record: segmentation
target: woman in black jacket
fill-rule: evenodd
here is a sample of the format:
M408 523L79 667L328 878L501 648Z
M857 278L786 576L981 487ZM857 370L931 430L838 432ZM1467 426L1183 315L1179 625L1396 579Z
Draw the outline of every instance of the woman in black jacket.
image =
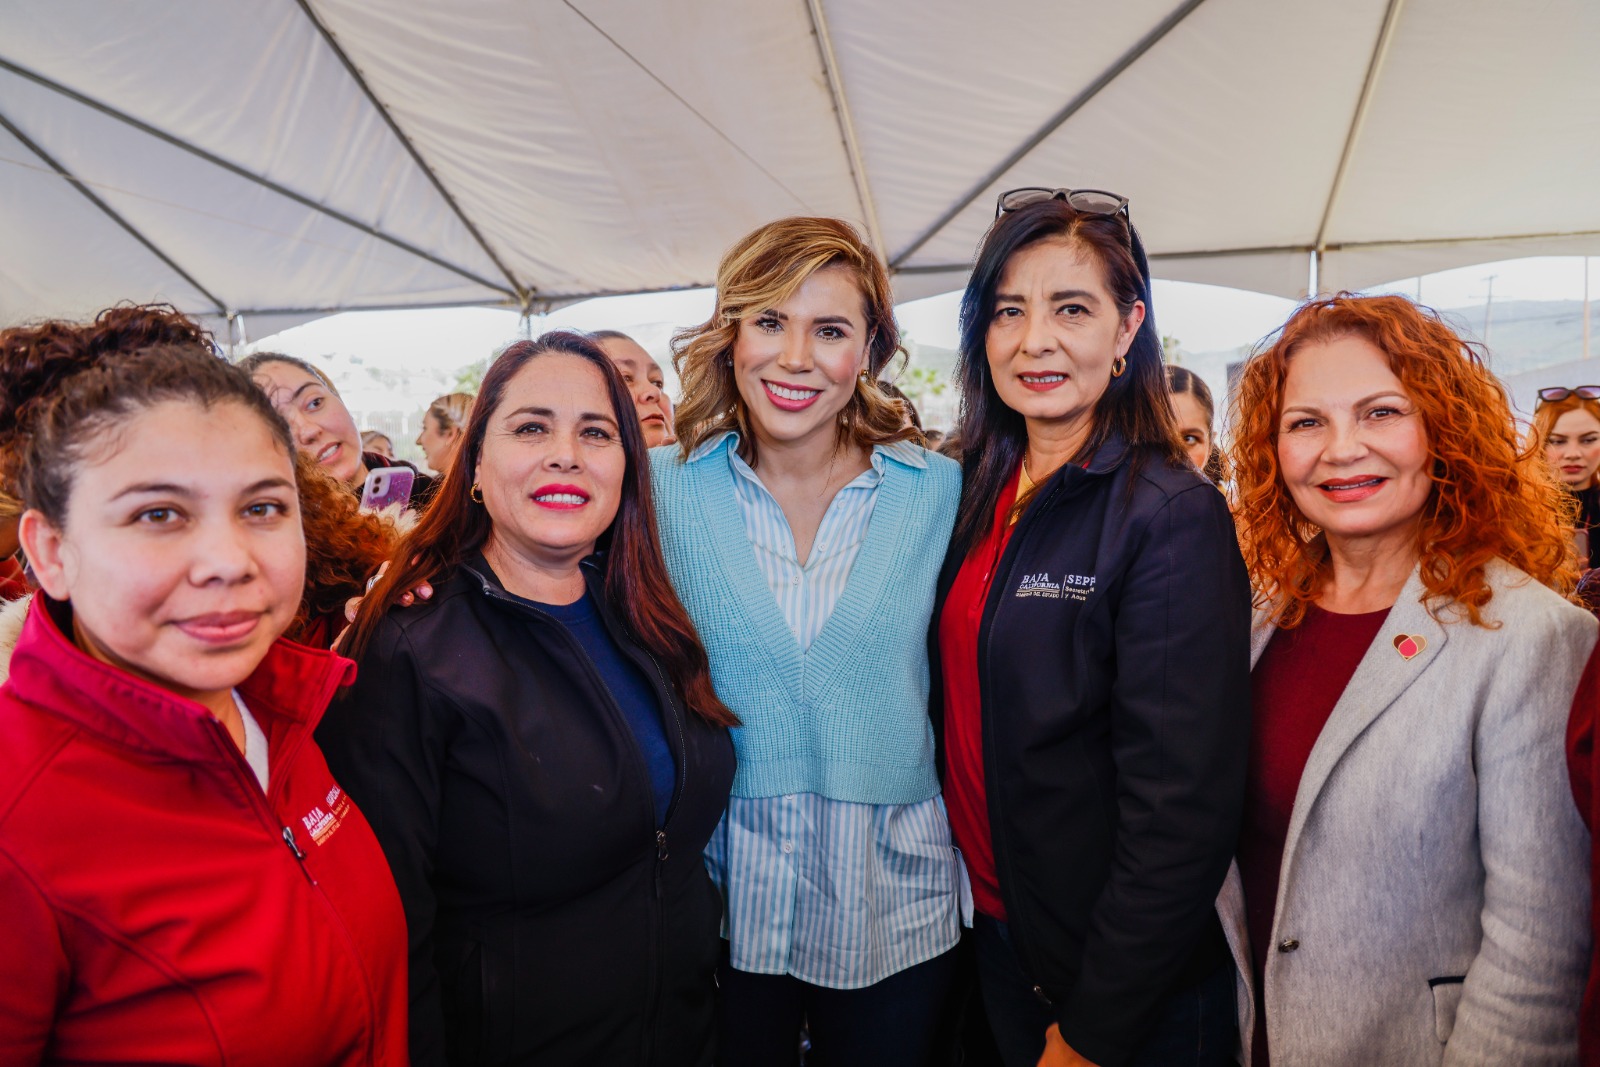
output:
M644 439L621 377L594 342L575 334L553 333L511 345L487 372L461 448L433 504L397 548L393 564L362 605L347 646L360 665L358 681L317 732L335 775L373 823L401 892L409 927L413 1064L694 1065L710 1063L720 904L700 856L725 807L735 764L727 726L736 721L714 694L704 650L668 579L656 535ZM425 581L435 588L429 601L400 611L400 596Z
M1222 1065L1234 1053L1233 978L1213 906L1237 838L1248 741L1250 592L1226 503L1188 462L1176 435L1150 304L1147 265L1122 197L1090 191L1016 190L1001 197L997 220L983 243L962 304L962 441L983 443L965 453L963 498L929 642L939 659L931 714L942 729L941 762L953 832L973 875L980 982L992 1027L1007 1065Z

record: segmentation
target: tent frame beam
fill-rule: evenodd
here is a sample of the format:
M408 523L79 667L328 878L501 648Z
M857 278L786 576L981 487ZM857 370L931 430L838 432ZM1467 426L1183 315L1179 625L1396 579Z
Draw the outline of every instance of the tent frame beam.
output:
M869 239L881 258L888 255L888 249L883 238L875 202L849 105L822 0L807 0L807 6L822 65L828 84L841 136L852 174L858 199L868 231Z
M989 171L954 204L890 261L891 269L903 269L903 264L980 197L1000 179L1088 104L1127 69L1164 38L1200 6L1205 0L1184 0L1165 19L1120 56L1085 88L1033 134Z
M20 129L5 114L0 114L0 126L74 188L85 198L178 276L194 290L203 296L215 306L215 314L232 316L226 304L179 264L132 223L98 195L86 184Z
M1580 230L1520 234L1446 238L1425 238L1344 242L1326 245L1321 252L1358 251L1391 248L1415 248L1444 247L1517 241L1553 240L1591 237L1600 239L1600 230ZM1304 255L1318 251L1314 245L1306 244L1155 253L1147 255L1151 262L1268 255ZM912 276L971 271L971 263L950 263L897 267L894 274Z
M1395 35L1404 0L1388 0L1382 23L1365 74L1311 250L1311 267L1310 284L1313 291L1320 285L1321 257L1327 247L1327 235L1353 162L1355 151L1370 111L1377 84Z
M301 206L323 215L482 286L520 300L521 296L503 285L484 278L472 271L444 259L362 221L308 197L106 104L0 56L0 69L19 76L198 158L229 173L262 187Z
M312 9L308 0L297 0L298 5L326 44L411 158L482 250L501 273L521 304L529 304L533 291L520 283L513 273L491 246L476 224L469 218L452 193L448 191L434 169L424 160L415 144L402 130L389 109L377 96L364 76L325 24Z

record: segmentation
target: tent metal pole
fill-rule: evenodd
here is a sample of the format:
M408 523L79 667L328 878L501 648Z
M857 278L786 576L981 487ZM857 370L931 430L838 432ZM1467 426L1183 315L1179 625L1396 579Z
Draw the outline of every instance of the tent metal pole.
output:
M303 207L323 215L487 288L512 298L519 295L500 283L489 281L476 273L446 260L362 221L312 199L123 112L1 57L0 69L26 79L129 126L230 173L262 187Z
M216 314L229 314L226 304L191 275L128 220L100 197L86 184L17 127L4 114L0 114L0 125L31 152L71 185L90 202L177 275L194 290L213 303Z
M911 257L1002 177L1092 100L1113 81L1189 16L1205 0L1185 0L1154 28L1119 57L1092 82L1040 128L987 173L954 204L891 260L890 267L897 270Z
M1404 0L1389 0L1351 120L1333 180L1330 187L1313 246L1319 253L1326 249L1328 231L1351 166L1355 150L1369 112L1377 83L1395 34Z
M423 158L413 142L401 129L390 111L379 99L360 71L327 27L312 9L308 0L297 0L299 6L327 45L415 163L485 254L494 264L519 298L525 298L530 290L522 285L492 247L477 226L467 215L454 196L447 190L435 171Z
M827 80L842 139L851 169L858 198L869 233L869 238L880 256L887 256L888 250L881 231L875 201L871 191L868 177L826 17L822 0L807 0L807 5L822 64Z

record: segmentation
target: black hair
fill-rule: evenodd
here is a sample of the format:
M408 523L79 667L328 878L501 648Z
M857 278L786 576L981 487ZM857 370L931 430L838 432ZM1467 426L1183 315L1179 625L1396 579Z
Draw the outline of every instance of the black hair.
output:
M1148 263L1139 235L1125 215L1081 214L1060 198L1036 202L1000 216L982 240L960 308L960 352L955 374L961 393L961 415L954 435L967 445L963 457L963 490L953 541L965 553L990 531L997 502L1026 454L1027 434L1024 418L1001 400L991 378L985 342L996 292L1007 263L1024 248L1052 238L1068 238L1094 258L1103 269L1107 286L1122 316L1130 314L1136 302L1143 302L1146 313L1127 353L1125 373L1113 378L1095 406L1090 434L1073 461L1082 463L1115 433L1133 450L1132 462L1140 465L1152 458L1175 464L1188 463L1176 436L1163 367L1162 349L1153 314Z
M20 409L28 408L16 474L17 495L26 507L36 509L59 528L65 521L75 470L94 446L131 417L163 402L191 402L210 408L225 403L238 403L260 417L291 460L295 452L289 427L248 375L200 345L185 344L95 355L88 364L32 388L22 388L8 365L0 368L0 421L15 419Z

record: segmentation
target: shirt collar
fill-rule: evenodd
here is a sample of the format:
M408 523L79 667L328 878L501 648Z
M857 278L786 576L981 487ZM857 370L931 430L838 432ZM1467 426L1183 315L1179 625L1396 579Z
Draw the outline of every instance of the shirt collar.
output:
M928 465L926 450L910 441L899 441L875 446L870 461L874 469L882 474L884 460L893 460L905 466L917 469L926 469ZM727 430L713 435L692 450L686 462L694 463L720 449L726 449L735 455L740 438L737 431Z

